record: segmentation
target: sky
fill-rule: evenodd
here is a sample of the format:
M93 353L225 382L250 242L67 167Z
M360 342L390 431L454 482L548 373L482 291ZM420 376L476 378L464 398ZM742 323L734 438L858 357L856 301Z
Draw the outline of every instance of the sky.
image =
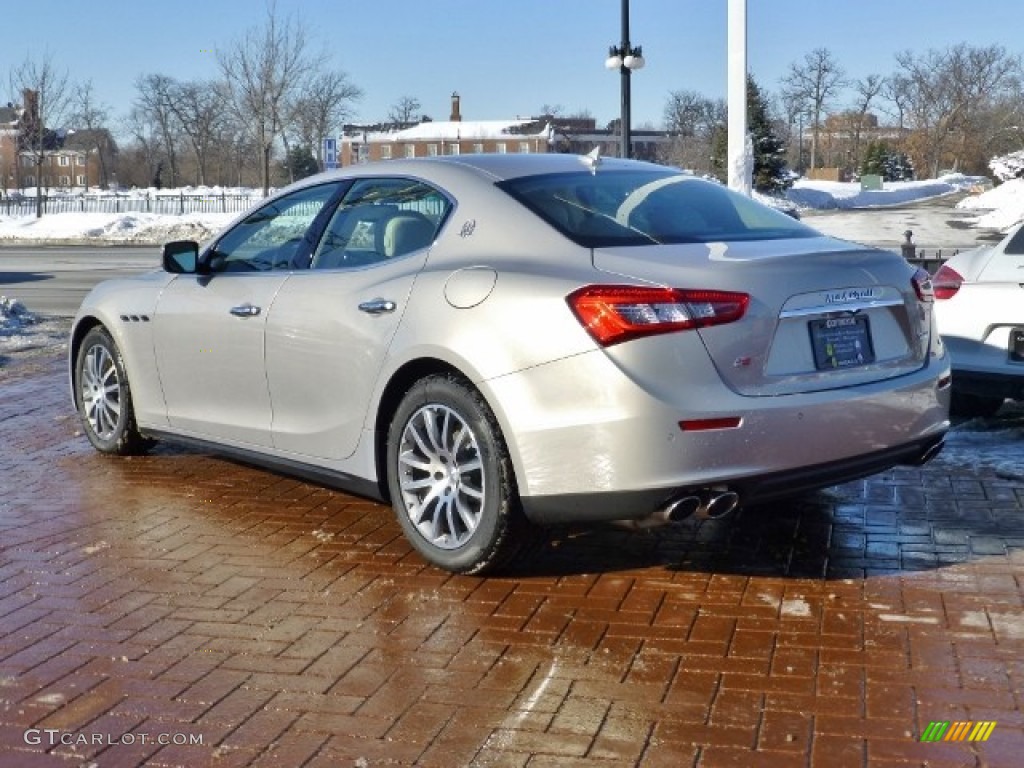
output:
M603 68L609 45L621 42L621 0L390 0L386 3L346 0L276 0L277 15L303 19L313 45L365 92L354 118L367 123L385 119L392 105L406 95L420 100L422 112L436 120L448 119L452 92L459 92L465 120L498 120L538 114L543 106L561 106L564 113L589 112L601 127L620 114L620 76ZM5 32L0 51L0 102L14 100L8 74L27 59L48 56L76 82L91 80L96 94L117 120L129 111L138 77L158 72L180 80L217 78L217 53L265 21L268 5L264 0L176 0L166 3L149 0L8 0L0 16ZM805 0L748 0L748 68L762 88L775 93L790 66L815 48L827 48L851 78L894 72L896 52L939 50L961 42L978 46L1001 45L1010 53L1022 53L1019 0ZM715 99L726 95L727 0L630 0L630 43L642 46L647 66L631 75L633 127L662 127L665 103L673 90L693 90Z

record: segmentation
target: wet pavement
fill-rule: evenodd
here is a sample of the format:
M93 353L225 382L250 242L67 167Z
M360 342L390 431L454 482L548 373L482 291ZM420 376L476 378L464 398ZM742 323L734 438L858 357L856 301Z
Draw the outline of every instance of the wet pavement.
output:
M636 533L606 529L554 531L509 574L489 579L454 576L426 566L406 544L388 507L191 450L162 445L146 458L110 459L91 450L68 405L62 360L52 351L4 361L0 380L0 766L310 766L478 766L548 768L643 766L1019 766L1024 752L1024 481L967 466L901 469L721 521ZM987 740L920 741L935 721L996 722Z

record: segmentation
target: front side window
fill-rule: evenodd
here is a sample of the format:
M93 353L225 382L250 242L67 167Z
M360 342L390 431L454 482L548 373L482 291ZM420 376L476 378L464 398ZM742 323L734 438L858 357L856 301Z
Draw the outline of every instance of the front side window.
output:
M256 210L226 233L204 257L212 272L244 272L301 268L304 255L307 261L312 245L311 241L313 224L325 206L339 190L340 181L302 189L277 199Z
M363 267L383 262L431 246L452 205L447 197L432 187L416 180L393 178L360 179L348 190L327 226L313 255L311 267L315 269L342 269Z
M787 215L756 202L719 184L668 171L645 170L580 172L521 177L501 182L499 186L572 240L588 248L676 243L699 243L817 237L818 233Z

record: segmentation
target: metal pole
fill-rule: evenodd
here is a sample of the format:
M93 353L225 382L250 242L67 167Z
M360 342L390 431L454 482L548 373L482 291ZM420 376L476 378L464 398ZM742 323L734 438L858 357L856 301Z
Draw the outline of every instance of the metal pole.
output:
M630 69L623 64L620 68L621 76L621 142L620 157L625 158L631 158L631 92ZM629 0L621 0L621 27L622 31L621 54L624 63L631 50L629 38Z

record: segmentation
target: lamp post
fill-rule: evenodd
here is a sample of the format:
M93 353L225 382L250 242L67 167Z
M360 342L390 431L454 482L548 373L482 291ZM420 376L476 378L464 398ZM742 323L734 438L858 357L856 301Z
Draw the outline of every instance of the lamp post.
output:
M621 0L621 31L622 37L620 45L610 47L605 66L611 70L619 69L621 77L621 116L620 120L621 140L620 157L631 158L631 91L630 82L631 72L642 68L645 63L640 46L633 47L629 40L629 0Z

